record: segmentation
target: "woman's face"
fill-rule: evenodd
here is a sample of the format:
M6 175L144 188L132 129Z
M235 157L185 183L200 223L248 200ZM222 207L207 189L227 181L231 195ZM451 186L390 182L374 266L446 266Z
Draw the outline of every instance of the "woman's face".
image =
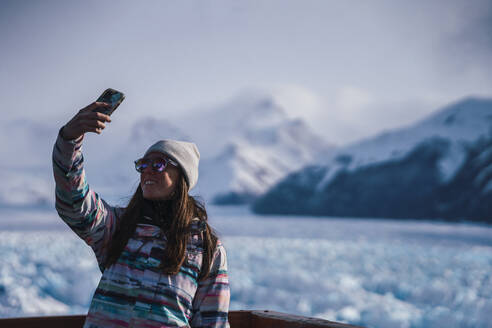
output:
M154 171L149 165L141 174L140 179L140 185L142 189L144 198L151 200L164 200L169 199L176 188L179 180L180 174L179 168L178 168L171 164L168 164L163 172ZM167 158L166 155L156 152L151 152L144 158L150 159L163 158Z

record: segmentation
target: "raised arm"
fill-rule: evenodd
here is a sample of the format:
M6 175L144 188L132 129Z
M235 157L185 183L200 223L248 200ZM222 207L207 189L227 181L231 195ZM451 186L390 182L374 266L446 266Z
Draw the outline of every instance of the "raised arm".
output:
M193 317L191 323L191 327L204 327L229 328L228 316L230 297L230 292L227 268L227 260L225 248L219 241L217 245L209 275L203 280L198 282L198 287L193 302Z
M59 215L65 223L94 250L101 272L105 262L109 245L116 229L121 209L110 206L95 193L89 186L86 180L83 166L82 143L84 133L89 132L101 133L105 126L104 122L110 122L110 117L104 114L93 112L93 109L107 106L103 103L94 103L79 111L60 131L53 149L52 159L54 176L56 185L55 189L56 197L56 209Z

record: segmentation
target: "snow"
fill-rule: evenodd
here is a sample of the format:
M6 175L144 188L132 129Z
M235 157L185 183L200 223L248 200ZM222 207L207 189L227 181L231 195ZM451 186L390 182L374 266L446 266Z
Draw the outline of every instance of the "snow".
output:
M466 159L466 153L464 147L460 144L452 143L448 149L446 156L442 157L438 163L438 167L440 175L440 179L442 183L446 183L451 181L457 171L462 165Z
M226 207L222 208L211 206L209 210L211 224L217 229L227 249L231 291L231 309L264 309L322 318L372 327L489 327L492 318L492 227L473 224L455 224L432 222L270 216L266 217L253 215L245 208ZM53 212L37 213L36 221L45 222L52 230L41 230L40 226L25 225L23 231L19 230L23 221L29 222L29 212L2 210L0 216L0 317L79 313L86 313L93 292L100 276L92 251L55 217ZM6 223L15 220L20 224L13 229Z
M98 276L98 269L92 258L91 250L82 246L77 238L68 232L25 231L21 233L9 231L2 231L0 239L0 249L2 256L0 262L0 285L3 291L0 295L0 316L4 317L13 316L28 316L54 314L72 314L85 312L91 297L90 291L94 291Z
M198 193L206 199L211 200L216 195L231 192L259 195L263 193L289 173L299 169L314 162L318 153L327 152L332 148L312 132L305 122L299 119L290 119L273 95L266 93L256 93L252 92L235 97L218 108L193 115L182 120L182 125L186 127L205 155L200 165L200 178L197 188ZM204 121L207 121L207 129L200 128Z
M416 147L420 143L438 138L449 141L449 148L438 164L440 170L442 183L449 182L465 160L465 145L474 142L483 137L490 137L490 128L492 108L492 101L470 98L448 106L438 111L434 114L409 126L384 132L372 137L339 148L328 155L322 161L327 167L336 166L337 170L331 170L326 178L322 180L320 188L327 184L341 167L336 165L336 158L342 155L351 157L352 161L342 168L352 170L376 163L401 159Z
M245 193L261 194L291 171L299 168L308 161L299 157L297 163L294 161L297 159L292 156L283 156L278 146L269 147L267 146L252 146L245 142L240 140L233 142L216 158L203 161L200 168L200 181L197 188L199 194L206 199L211 199L215 195L230 191Z

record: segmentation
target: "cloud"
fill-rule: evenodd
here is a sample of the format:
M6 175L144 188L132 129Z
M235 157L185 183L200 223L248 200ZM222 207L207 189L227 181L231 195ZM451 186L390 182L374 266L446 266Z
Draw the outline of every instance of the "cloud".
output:
M355 121L359 119L364 108L370 105L374 102L374 98L369 91L358 87L352 86L346 86L339 89L336 96L335 103L335 107L337 108L337 112L340 118L346 120Z
M492 53L492 0L477 0L475 1L453 1L449 7L447 15L443 15L443 19L447 20L447 28L443 32L435 47L433 58L434 68L436 72L435 81L446 88L448 94L453 93L457 96L474 94L489 95L492 87L492 67L491 63Z
M464 6L463 10L460 14L462 19L458 24L456 31L445 40L448 47L454 51L448 54L455 58L466 59L460 61L464 66L475 65L482 65L485 59L488 64L482 68L491 68L490 59L492 56L492 1L474 1L472 5L468 3Z
M374 94L368 90L358 86L348 85L338 89L333 96L325 101L325 110L317 113L310 121L311 125L330 142L341 145L353 142L376 134L384 130L399 128L413 123L427 116L444 104L431 98L419 97L399 98L395 99Z
M323 102L321 97L314 92L303 86L291 84L285 84L281 85L278 85L268 88L270 91L276 103L277 103L285 109L288 115L292 117L299 117L311 120L316 117L323 108Z
M116 8L111 1L90 1L82 6L76 3L51 0L27 5L12 1L3 2L0 12L0 39L6 46L3 54L0 87L4 96L0 100L4 118L26 117L40 119L62 116L69 119L74 111L88 103L107 87L119 88L128 95L117 116L129 121L144 115L164 117L225 100L249 86L267 85L275 99L292 117L303 117L325 135L341 141L362 136L369 131L386 128L390 121L397 126L409 121L416 111L398 109L415 107L403 104L417 103L419 108L436 108L470 94L492 95L492 35L491 2L483 0L415 1L340 2L328 1L291 1L244 2L240 5L221 1L220 11L205 3L148 1L144 6L132 1L122 1Z

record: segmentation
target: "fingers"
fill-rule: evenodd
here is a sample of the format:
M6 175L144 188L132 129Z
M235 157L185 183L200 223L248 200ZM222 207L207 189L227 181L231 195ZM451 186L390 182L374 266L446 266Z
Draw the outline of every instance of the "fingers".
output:
M79 113L86 112L91 112L96 109L101 108L111 108L111 104L102 102L94 102L79 111Z
M88 127L92 127L104 129L106 126L104 122L97 120L86 120L81 122L84 126Z
M87 132L93 132L99 134L101 134L102 133L102 129L100 128L94 128L92 127L88 129Z
M111 122L111 119L109 115L100 112L92 111L84 111L86 110L79 112L78 117L79 120L94 120L105 122Z
M82 135L87 132L93 132L101 135L103 129L105 129L107 122L111 122L110 116L103 113L94 111L95 109L104 108L111 108L110 104L102 102L94 102L80 110L69 122L65 125L66 135L75 136Z
M100 134L105 127L105 124L101 122L97 121L81 121L75 126L73 128L74 131L78 131L81 135L82 134L89 132L93 132L99 134Z
M99 121L110 122L111 122L111 119L109 115L99 112L93 112L95 119L96 117Z
M74 133L81 134L88 132L94 132L100 134L102 130L106 128L106 125L103 118L100 118L103 120L99 120L97 115L94 115L97 113L88 113L91 115L84 115L82 114L76 119L69 124L68 125L69 130ZM101 114L105 116L107 115Z
M103 130L106 126L104 122L97 120L81 120L80 123L81 128L87 131L91 131L94 129L98 129Z

